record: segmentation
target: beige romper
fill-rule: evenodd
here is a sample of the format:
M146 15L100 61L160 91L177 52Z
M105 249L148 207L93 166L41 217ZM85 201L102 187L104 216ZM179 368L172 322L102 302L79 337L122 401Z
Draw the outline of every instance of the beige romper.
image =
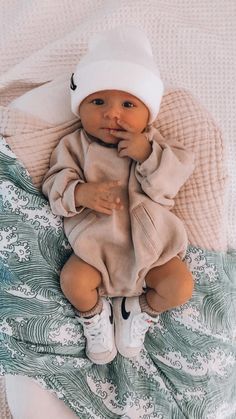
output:
M174 197L191 174L194 168L194 155L177 142L168 144L156 129L152 127L149 131L149 140L152 145L152 153L144 163L138 163L127 157L119 157L116 148L108 148L91 139L82 128L77 131L63 138L51 155L50 168L44 179L43 192L49 199L53 213L63 216L65 232L74 251L81 259L97 268L101 272L103 280L99 290L100 295L119 296L132 296L141 294L145 277L150 268L163 264L175 256L184 257L187 245L187 236L183 223L170 210L174 204ZM79 182L97 182L106 180L120 180L119 194L124 205L124 210L115 211L109 216L87 208L75 208L74 191Z

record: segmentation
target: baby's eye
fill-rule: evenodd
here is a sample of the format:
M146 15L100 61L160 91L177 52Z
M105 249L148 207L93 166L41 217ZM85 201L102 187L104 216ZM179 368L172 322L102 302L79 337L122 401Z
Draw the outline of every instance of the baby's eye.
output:
M134 104L133 103L129 101L126 101L123 103L123 107L130 108L134 107Z
M104 100L99 98L96 98L91 101L91 103L95 104L93 105L98 105L99 106L104 104Z

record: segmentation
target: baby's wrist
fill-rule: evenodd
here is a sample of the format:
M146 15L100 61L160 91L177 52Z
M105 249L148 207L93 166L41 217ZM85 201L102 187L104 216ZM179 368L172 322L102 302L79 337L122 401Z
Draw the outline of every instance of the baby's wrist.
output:
M80 183L76 186L75 191L75 197L74 195L75 203L75 207L78 207L83 206L83 198L84 192L83 194L84 185L86 184L82 183Z
M145 144L142 151L143 151L143 153L141 157L140 155L139 163L143 163L150 155L152 151L152 146L147 137L145 135L145 138L146 140L144 144Z

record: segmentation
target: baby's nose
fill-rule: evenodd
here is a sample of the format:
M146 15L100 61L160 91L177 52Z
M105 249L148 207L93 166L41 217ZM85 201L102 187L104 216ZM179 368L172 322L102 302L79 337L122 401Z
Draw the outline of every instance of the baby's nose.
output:
M104 117L107 118L120 118L120 111L119 107L115 106L112 106L108 108L104 111Z

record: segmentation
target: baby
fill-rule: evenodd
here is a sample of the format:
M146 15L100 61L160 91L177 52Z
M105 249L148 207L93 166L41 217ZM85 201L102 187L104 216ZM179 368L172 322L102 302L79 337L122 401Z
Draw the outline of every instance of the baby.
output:
M174 197L193 171L193 155L177 142L168 143L152 125L158 113L163 93L163 85L152 54L150 43L143 32L133 27L120 27L95 35L90 42L88 52L79 63L71 78L71 96L72 110L81 120L82 128L62 139L52 154L50 162L50 168L44 179L43 192L48 198L53 212L64 217L65 232L73 249L73 253L62 269L60 280L63 293L75 308L75 313L84 330L87 356L96 364L104 364L113 360L118 351L125 357L135 357L142 347L147 330L157 319L159 314L185 303L191 298L193 287L192 276L183 261L187 245L187 237L183 224L170 210L174 204Z

